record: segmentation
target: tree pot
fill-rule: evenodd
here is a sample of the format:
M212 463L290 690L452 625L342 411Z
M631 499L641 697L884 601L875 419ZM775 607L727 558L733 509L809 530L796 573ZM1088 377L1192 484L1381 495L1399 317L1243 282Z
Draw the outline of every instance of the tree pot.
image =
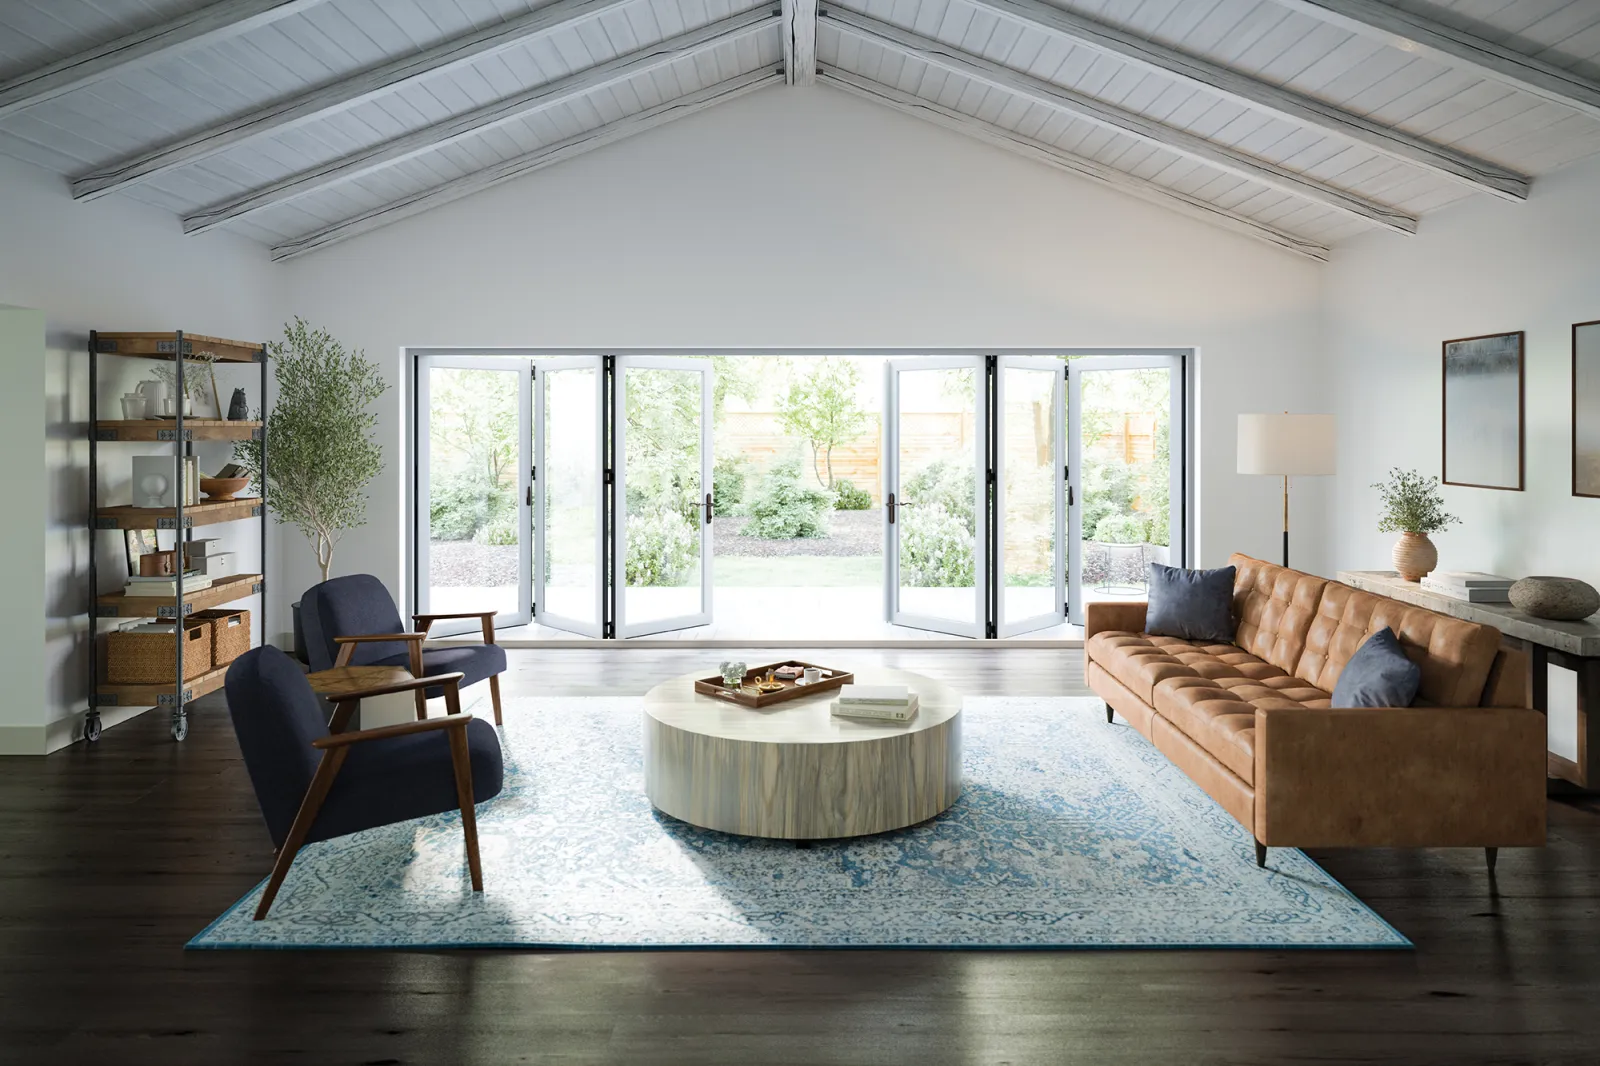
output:
M1425 534L1404 532L1392 549L1392 561L1395 571L1406 581L1417 582L1437 567L1438 555L1436 547Z
M302 622L301 603L297 601L291 604L293 640L293 652L295 659L302 663L309 665L309 653Z

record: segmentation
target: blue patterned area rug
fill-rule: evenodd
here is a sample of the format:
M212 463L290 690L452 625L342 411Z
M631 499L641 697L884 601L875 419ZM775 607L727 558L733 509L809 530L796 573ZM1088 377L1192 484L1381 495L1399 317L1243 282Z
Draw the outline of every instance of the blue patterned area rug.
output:
M510 700L505 713L506 789L478 810L486 893L469 891L458 812L364 832L303 849L266 921L251 921L261 885L189 942L191 948L938 948L1007 949L1152 948L1408 948L1411 943L1296 849L1272 849L1267 870L1255 867L1251 837L1131 727L1106 724L1098 701L1085 698L967 698L963 714L965 785L961 799L937 820L892 833L808 847L702 831L653 811L642 791L640 701L603 698Z

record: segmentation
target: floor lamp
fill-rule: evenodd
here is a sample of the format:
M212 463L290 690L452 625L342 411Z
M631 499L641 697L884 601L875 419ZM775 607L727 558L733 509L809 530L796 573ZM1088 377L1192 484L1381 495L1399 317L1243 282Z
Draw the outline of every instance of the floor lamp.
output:
M1333 475L1336 471L1336 432L1334 416L1329 414L1242 414L1238 416L1237 472L1241 474L1281 476L1283 480L1283 566L1289 567L1289 477L1294 476L1314 476Z

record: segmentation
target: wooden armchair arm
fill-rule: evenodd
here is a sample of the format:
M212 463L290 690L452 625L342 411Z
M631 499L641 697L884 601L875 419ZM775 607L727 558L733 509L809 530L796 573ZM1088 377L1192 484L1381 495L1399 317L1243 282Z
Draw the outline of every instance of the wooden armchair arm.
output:
M420 676L422 672L421 645L427 638L426 632L379 634L337 636L333 639L340 649L334 663L335 668L347 666L357 647L362 644L404 642L408 643L408 660L412 674Z
M369 740L378 740L459 726L463 728L474 717L469 714L457 714L442 718L431 718L345 733L337 733L312 741L314 748L325 750Z
M378 643L404 641L426 641L426 634L421 632L382 634L339 636L334 638L336 644L343 645L347 644Z
M355 701L384 695L436 687L451 689L457 688L464 675L461 671L429 676L417 676L361 690L341 692L338 697L338 702Z
M494 632L492 622L499 612L492 610L487 611L476 611L416 614L412 616L414 623L425 636L430 631L433 624L439 620L474 618L480 619L484 642L488 644L494 644Z
M401 692L412 691L415 695L416 715L418 721L427 721L425 688L442 687L448 716L455 717L460 715L459 683L464 677L464 673L455 672L427 677L419 675L391 683L340 695L328 725L331 734L342 735L345 726L358 708L362 699Z

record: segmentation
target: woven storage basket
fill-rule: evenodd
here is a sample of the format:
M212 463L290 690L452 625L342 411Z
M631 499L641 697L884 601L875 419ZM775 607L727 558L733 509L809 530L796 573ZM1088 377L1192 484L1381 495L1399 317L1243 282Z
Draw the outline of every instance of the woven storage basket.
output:
M211 661L214 668L224 667L251 648L251 637L250 612L246 610L211 609L196 612L188 617L192 619L209 620L212 624L212 644Z
M173 683L175 650L173 632L145 632L118 630L108 634L107 679L109 683L132 685ZM189 680L212 669L212 624L211 620L191 617L184 620L184 680Z

